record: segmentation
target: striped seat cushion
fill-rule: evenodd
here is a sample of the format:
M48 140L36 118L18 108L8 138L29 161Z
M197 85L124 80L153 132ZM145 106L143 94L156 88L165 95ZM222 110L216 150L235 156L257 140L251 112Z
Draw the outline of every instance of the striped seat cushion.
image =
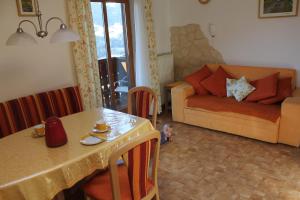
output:
M153 105L154 98L152 94L147 91L139 90L141 91L137 91L134 93L135 101L135 105L134 112L135 115L140 117L147 118L149 117L149 113L151 105L152 103Z
M44 92L42 93L41 93L34 95L36 103L39 109L40 113L40 115L43 120L48 118L48 117L56 115L55 111L54 110L53 104L49 94L47 93L49 92Z
M26 97L24 97L19 99L20 105L23 111L24 117L26 120L26 126L29 127L33 126L40 123L43 119L41 117L39 113L38 107L35 100L33 95L30 96Z
M18 101L16 100L12 100L10 101L5 103L1 103L0 108L1 113L0 116L1 120L0 118L1 128L0 137L3 137L11 134L18 131L26 128L26 124L23 113L22 113L20 105Z
M37 105L36 105L34 97L31 94L31 96L19 98L20 99L11 100L0 104L0 137L3 137L8 135L35 125L41 123L42 118L39 114Z
M100 200L113 200L112 188L111 184L110 173L108 170L103 172L94 177L87 183L82 187L86 195L93 199ZM118 168L118 172L120 191L121 200L132 200L132 196L130 188L129 180L128 175L128 170L127 166L123 165L119 165Z
M152 150L156 148L157 140L153 138L153 140L140 144L127 152L125 156L128 160L126 168L123 164L118 166L118 171L120 191L121 199L129 200L140 200L150 193L154 186L154 182L152 177L149 172L149 169L153 169L154 166ZM112 195L111 180L109 177L109 171L105 171L104 173L101 173L92 178L89 182L84 185L83 188L84 192L90 197L94 199L109 200L113 199Z
M153 159L153 155L157 142L157 140L151 140L153 141L148 141L139 145L132 149L128 152L128 165L129 179L131 187L131 191L134 200L139 200L146 196L151 190L153 188L153 184L151 184L153 181L150 175L152 174L148 170L153 168Z
M80 94L79 89L78 87L69 87L67 88L61 89L62 93L64 97L64 100L67 106L68 115L69 114L77 113L83 111L83 108Z
M0 138L4 137L11 134L33 126L40 123L46 119L51 116L55 116L62 117L71 114L83 111L80 94L77 86L57 90L46 92L41 93L8 101L0 104Z

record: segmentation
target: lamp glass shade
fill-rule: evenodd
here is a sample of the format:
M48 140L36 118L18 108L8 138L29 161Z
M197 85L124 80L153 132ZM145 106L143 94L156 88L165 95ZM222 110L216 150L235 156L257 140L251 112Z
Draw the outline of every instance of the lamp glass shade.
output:
M78 41L80 38L80 36L76 33L68 29L63 29L61 28L53 34L50 40L50 43L60 43L67 42Z
M8 39L6 43L7 46L24 46L37 44L37 41L29 34L25 32L17 32L13 34L8 38Z

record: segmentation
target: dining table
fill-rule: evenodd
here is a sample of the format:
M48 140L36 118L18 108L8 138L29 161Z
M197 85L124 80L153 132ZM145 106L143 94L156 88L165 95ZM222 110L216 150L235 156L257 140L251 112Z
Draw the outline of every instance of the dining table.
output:
M146 133L146 132L154 129L149 120L124 113L103 108L99 108L92 110L78 113L60 118L67 135L68 141L65 145L55 148L51 148L47 147L44 137L34 138L32 136L34 129L30 128L0 139L0 200L51 200L59 193L65 189L72 187L79 181L92 174L97 170L107 169L110 155L121 146L131 141L135 138ZM110 131L104 134L105 141L96 145L88 146L79 143L83 136L91 133L97 121L103 120L111 127Z

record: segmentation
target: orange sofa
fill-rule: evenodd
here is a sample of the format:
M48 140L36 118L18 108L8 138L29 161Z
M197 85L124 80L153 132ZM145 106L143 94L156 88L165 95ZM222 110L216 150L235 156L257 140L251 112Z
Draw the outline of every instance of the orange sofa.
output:
M211 129L243 136L272 143L281 143L299 147L300 143L300 129L298 125L300 124L300 88L296 88L296 70L292 69L282 68L252 67L240 66L221 65L227 72L237 78L244 76L250 81L262 78L280 71L280 78L288 77L292 77L293 97L289 97L279 105L264 105L256 103L245 102L239 103L231 98L221 98L213 96L197 96L192 86L187 83L184 83L176 87L171 90L172 98L172 112L173 120L179 122ZM212 72L216 71L220 64L209 64L208 66Z

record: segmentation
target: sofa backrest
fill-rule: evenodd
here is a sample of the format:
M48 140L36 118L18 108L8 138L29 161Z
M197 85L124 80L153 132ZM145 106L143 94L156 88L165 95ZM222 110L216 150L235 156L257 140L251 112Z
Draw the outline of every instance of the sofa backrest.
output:
M41 93L8 101L6 102L0 103L0 138L1 138L14 133L33 126L41 123L51 116L63 117L64 116L75 113L80 112L83 110L80 93L78 87L76 86Z
M288 77L292 77L292 85L295 90L296 84L296 70L294 69L284 68L264 67L241 66L228 65L220 64L209 64L207 65L211 70L212 71L216 71L220 65L221 66L225 69L226 73L227 72L234 76L235 78L239 78L243 76L245 76L248 80L252 81L258 79L263 78L269 75L273 74L277 72L280 72L280 78Z

